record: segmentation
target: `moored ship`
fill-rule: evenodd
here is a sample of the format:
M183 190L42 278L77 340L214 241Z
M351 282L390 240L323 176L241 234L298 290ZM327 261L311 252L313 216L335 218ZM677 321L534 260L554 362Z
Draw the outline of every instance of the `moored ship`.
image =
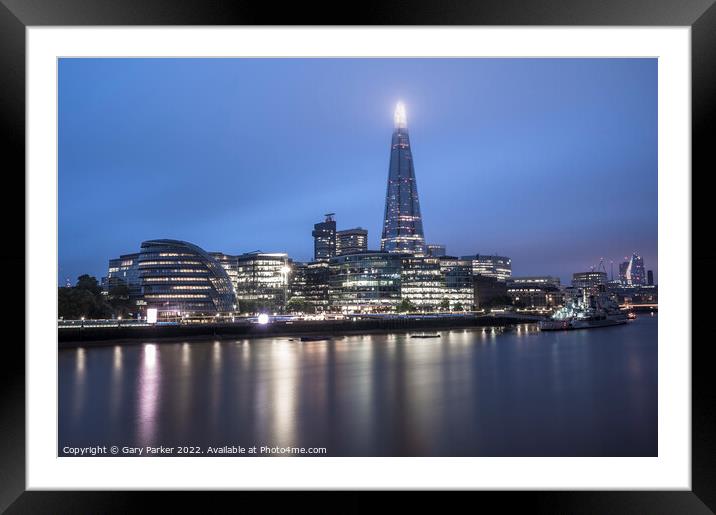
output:
M592 294L585 289L580 297L569 300L552 315L551 319L540 322L540 330L547 331L585 329L626 324L628 320L627 314L622 311L614 300L610 298L606 292L602 291Z

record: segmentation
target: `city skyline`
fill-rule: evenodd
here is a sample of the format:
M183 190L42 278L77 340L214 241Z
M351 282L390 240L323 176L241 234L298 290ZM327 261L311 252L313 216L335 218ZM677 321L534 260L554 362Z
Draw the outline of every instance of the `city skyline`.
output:
M390 116L369 118L385 106L388 86L377 95L351 93L366 113L356 108L332 111L330 107L342 106L338 94L321 104L304 89L270 109L262 103L251 112L240 92L225 89L223 98L243 102L241 122L227 120L218 109L219 102L199 96L199 106L190 106L189 91L211 89L216 81L235 79L236 68L258 69L261 85L280 70L292 69L300 80L332 68L361 67L369 78L391 61L414 77L422 75L412 60L251 60L186 61L178 64L164 60L60 60L60 285L82 273L103 276L108 258L133 251L142 240L171 237L194 243L207 250L238 254L255 250L286 252L296 261L311 261L311 228L326 211L335 211L339 228L366 227L370 248L379 248L381 208L386 176L386 135L390 129ZM464 119L452 146L439 132L452 119L435 108L446 101L441 97L410 101L427 96L424 90L393 84L392 106L400 99L420 114L411 117L420 178L425 227L425 244L446 244L448 255L499 254L512 257L514 275L557 275L565 281L573 274L598 264L600 256L619 264L622 255L635 251L644 257L646 267L658 275L656 248L656 60L538 60L451 60L427 59L424 68L448 68L452 86L469 68L493 68L500 78L537 74L546 84L530 85L544 97L549 82L540 68L546 65L552 75L562 73L586 88L586 80L601 80L596 86L606 86L613 113L597 113L607 98L590 89L589 94L575 95L555 114L531 105L533 112L508 112L512 120L496 126L506 134L514 130L515 147L536 156L534 144L551 138L521 136L520 113L529 128L568 136L565 128L547 120L566 118L584 132L598 136L594 150L586 144L563 154L548 146L543 149L551 158L528 167L527 157L510 164L510 150L503 139L500 156L479 145L467 151L458 134L489 130L469 124L468 110L456 114ZM262 155L268 163L281 162L271 144L290 143L286 153L305 168L319 160L322 149L317 134L332 134L362 120L358 136L338 139L348 150L330 149L324 160L335 165L334 152L347 153L333 176L324 169L287 177L285 166L274 173L249 173L251 166L238 166L231 175L229 163L243 164L243 153ZM590 168L577 150L593 152L618 147L628 161L611 163L639 173L618 175L617 187L608 180L613 169L586 172L584 176L539 170L547 164ZM205 122L204 129L220 141L169 123L173 117ZM191 79L160 99L152 86L180 76ZM208 175L195 168L181 166L174 155L189 156L214 172ZM318 120L299 116L302 102L319 108ZM594 132L577 122L585 110L595 115ZM290 135L304 123L315 140ZM184 75L193 67L209 75L197 80ZM230 133L244 136L237 149L230 146ZM460 169L457 159L470 161L477 169ZM482 172L481 158L500 173ZM491 111L485 104L472 112L477 116ZM169 118L152 118L139 107ZM88 171L94 163L105 163L92 174ZM475 193L465 198L468 180ZM441 172L451 164L459 173ZM541 203L531 197L538 186ZM568 107L583 107L569 117ZM640 97L637 108L626 104ZM170 74L161 78L156 67ZM248 134L248 128L267 129ZM192 207L187 214L177 206ZM200 136L199 143L187 135Z

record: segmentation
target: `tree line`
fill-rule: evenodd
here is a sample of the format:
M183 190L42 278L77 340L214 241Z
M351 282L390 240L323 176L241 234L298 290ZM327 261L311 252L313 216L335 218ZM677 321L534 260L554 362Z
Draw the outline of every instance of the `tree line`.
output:
M58 317L65 319L106 319L122 317L128 318L133 316L135 307L131 304L129 297L129 288L123 284L116 285L110 288L107 294L104 294L96 278L86 274L78 277L76 285L72 287L58 287Z

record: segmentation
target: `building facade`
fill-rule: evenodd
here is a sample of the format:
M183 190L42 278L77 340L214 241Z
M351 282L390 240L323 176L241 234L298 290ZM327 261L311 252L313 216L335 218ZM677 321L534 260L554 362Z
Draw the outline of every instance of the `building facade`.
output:
M464 256L460 259L466 260L470 260L472 264L472 271L474 276L484 276L493 277L501 281L505 281L510 278L512 273L511 268L511 259L505 256L491 255L485 255L475 254L477 255Z
M445 283L445 297L448 301L450 310L473 310L475 303L472 264L470 260L464 260L454 257L443 256L439 258L441 272L444 277Z
M606 287L607 281L607 276L606 272L596 271L591 271L587 272L573 273L572 286L576 288L589 289L595 290Z
M329 298L331 309L347 312L368 312L391 311L401 302L401 255L384 252L369 252L364 253L338 256L331 259L329 265Z
M359 227L356 228L338 231L336 234L336 248L335 255L342 255L358 253L367 251L368 231Z
M446 256L446 246L441 244L428 244L426 247L427 251L427 255L433 257L442 257Z
M531 286L551 286L559 288L561 285L561 281L559 277L549 276L521 276L519 277L511 277L506 281L508 286L520 286L524 285Z
M329 213L325 215L325 220L314 225L314 230L311 232L314 239L314 261L327 261L331 258L336 255L336 223L334 217L335 213Z
M428 311L437 309L446 297L446 290L445 277L442 272L439 259L430 257L409 255L404 257L401 262L400 286L401 300L406 300L422 310Z
M161 239L145 241L141 245L141 251L138 258L138 265L144 309L155 308L161 318L173 318L187 315L198 316L210 316L220 314L231 314L236 308L236 301L231 282L224 268L204 250L190 243L177 240Z
M329 263L324 261L319 262L301 263L293 263L290 279L291 285L291 299L295 298L301 300L307 307L306 311L311 312L322 312L328 310L329 304Z
M426 251L420 207L412 153L409 138L404 104L399 103L396 108L394 119L394 129L392 137L384 219L381 240L381 251L393 253L407 253L423 255Z
M279 311L285 307L289 294L289 284L291 273L290 261L286 253L266 253L258 251L236 256L236 285L235 289L240 311L245 312L252 312L265 310L272 311Z
M108 293L113 288L121 285L127 287L131 297L138 297L141 293L141 285L138 265L140 253L124 254L117 258L110 259L108 265L108 272L105 280L103 286L104 291Z
M507 290L506 283L494 277L485 275L474 275L473 281L475 309L479 310L502 305L507 304Z

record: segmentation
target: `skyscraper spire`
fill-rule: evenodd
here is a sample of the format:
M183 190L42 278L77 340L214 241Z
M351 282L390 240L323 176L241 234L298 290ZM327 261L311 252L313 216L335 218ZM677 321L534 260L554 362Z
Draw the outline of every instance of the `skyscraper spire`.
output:
M384 220L381 242L381 250L389 252L399 252L419 254L425 254L425 243L412 155L408 133L405 107L400 101L396 107L394 118L394 129L392 138Z
M407 129L407 120L404 103L398 102L395 109L394 118L394 127L397 129Z

